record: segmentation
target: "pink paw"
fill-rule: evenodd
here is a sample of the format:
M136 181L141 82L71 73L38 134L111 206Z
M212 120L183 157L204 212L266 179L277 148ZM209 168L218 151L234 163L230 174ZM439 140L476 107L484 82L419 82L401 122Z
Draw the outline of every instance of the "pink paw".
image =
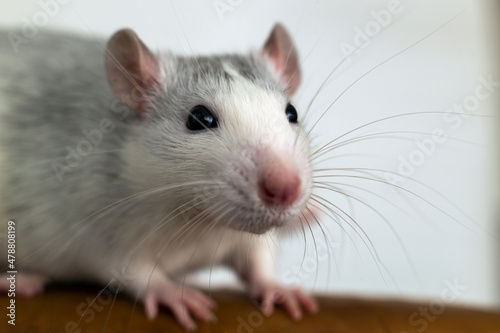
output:
M273 313L275 305L279 305L285 308L289 315L295 320L301 319L304 310L309 313L316 313L318 310L318 306L313 297L305 293L300 288L293 288L285 287L272 282L268 283L264 283L253 285L250 290L250 294L252 298L257 299L261 301L261 310L264 315L268 316Z
M16 295L24 297L31 297L36 295L42 292L47 281L46 277L42 275L22 273L15 274L15 291ZM6 279L11 275L9 274L2 274L0 277L0 291L7 292L11 289L11 285L10 280Z
M211 310L216 304L203 294L193 289L169 283L162 283L161 286L152 287L147 292L144 299L144 303L147 317L151 319L155 318L158 313L159 306L164 306L170 309L181 326L188 330L195 330L197 327L193 319L192 315L197 318L203 321L215 321L216 317Z

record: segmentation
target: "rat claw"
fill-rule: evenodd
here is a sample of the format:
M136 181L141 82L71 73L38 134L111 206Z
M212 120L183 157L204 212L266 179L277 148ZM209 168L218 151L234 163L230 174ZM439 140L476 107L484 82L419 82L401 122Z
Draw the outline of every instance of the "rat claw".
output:
M297 294L297 298L303 308L308 312L312 314L317 313L319 309L318 305L315 299L309 295L305 293L300 289L295 290Z
M148 294L145 299L144 302L145 311L146 315L149 320L155 319L158 313L158 305L156 300L152 294Z
M266 316L270 316L274 311L274 303L272 299L266 299L262 301L261 308L261 312Z
M189 311L187 307L182 305L178 305L171 308L171 309L173 313L180 325L189 331L197 330L197 326L190 315L189 316Z
M287 311L294 320L298 320L302 318L302 313L299 302L298 301L295 297L293 290L291 293L287 294L284 295L284 300L283 305L286 309Z
M303 309L309 313L317 312L317 305L314 299L297 288L288 288L272 283L264 283L264 284L253 286L250 290L252 297L261 300L261 304L260 308L262 313L267 316L271 315L274 309L274 305L280 305L285 308L285 309L292 319L297 320L301 319L303 315Z
M191 331L198 329L193 317L206 322L216 320L215 316L211 310L215 303L206 296L199 292L191 288L183 287L170 283L162 283L148 290L144 298L144 303L146 314L150 320L158 315L158 306L164 306L170 309L179 324L184 328Z

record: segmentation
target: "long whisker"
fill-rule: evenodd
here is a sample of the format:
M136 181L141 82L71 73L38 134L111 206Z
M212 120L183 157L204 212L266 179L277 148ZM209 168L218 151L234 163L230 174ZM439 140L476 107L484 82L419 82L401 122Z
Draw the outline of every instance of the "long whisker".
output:
M199 238L201 238L202 234L209 233L213 229L218 226L223 217L228 213L232 211L232 208L227 205L222 205L218 210L226 210L220 214L219 214L218 218L210 222L209 226L205 226L205 232L199 234ZM219 247L225 237L225 235L228 231L228 229L224 229L223 234L219 239L219 241L214 251L212 262L211 267L210 265L209 283L208 287L209 291L209 298L212 299L211 288L211 282L212 270ZM196 247L186 265L187 267L194 257L200 245L200 242L198 242L198 246ZM184 274L182 285L185 286L185 281L187 274ZM230 219L229 224L232 219ZM230 207L226 209L226 207ZM212 214L215 212L211 213Z
M412 177L403 175L393 171L373 168L365 168L353 167L351 168L339 168L317 169L312 172L320 172L327 171L325 172L337 171L374 172L381 172L386 173L404 178L404 179L417 184L421 186L430 191L441 199L445 201L455 209L463 216L477 227L481 229L490 235L494 234L490 230L485 230L482 226L478 224L467 214L463 210L441 193L432 187ZM405 192L414 193L406 189L405 188ZM392 184L393 183L383 181L381 182Z
M436 32L440 30L447 25L459 17L467 8L464 8L463 10L441 25L439 27L401 51L393 55L375 66L369 70L359 77L340 93L338 97L334 99L334 100L322 114L314 124L308 132L308 136L319 122L334 104L352 87L358 82L372 72L384 64L388 62L396 57L412 48L428 38Z
M453 114L453 112L439 111L423 111L417 112L405 113L386 117L369 122L355 128L346 132L332 140L327 143L318 149L315 150L310 156L311 158L318 153L338 140L354 132L369 126L382 122L393 119L405 117L421 115L438 114ZM495 116L490 115L480 114L471 114L471 116L485 118L492 118Z
M476 232L465 225L456 218L447 212L423 197L422 196L403 187L380 179L375 179L368 177L359 176L351 175L347 175L345 174L341 175L335 174L337 175L318 175L314 177L332 177L349 178L362 179L370 181L375 182L383 183L413 195L450 218L466 229L476 234Z
M108 287L114 283L114 280L111 280L108 284L101 288L101 289L97 295L90 301L84 311L81 315L79 319L76 324L77 329L78 328L81 322L81 321L86 314L87 312L102 294Z
M387 286L387 282L381 268L387 273L394 285L398 286L392 275L382 262L380 258L376 249L368 236L365 232L353 218L346 212L336 205L329 201L321 197L314 195L310 198L324 207L333 213L333 212L354 230L364 244L373 259L382 278ZM347 219L349 219L357 228L355 228L349 223ZM340 214L334 211L334 208L342 213ZM331 206L329 207L323 202L325 202ZM359 228L361 235L358 231Z
M396 231L387 218L383 215L371 205L367 203L355 196L347 193L334 186L333 184L325 184L325 186L315 186L316 188L320 188L332 191L343 195L349 197L367 207L380 217L390 229L392 233L396 238L400 246L403 251L403 253L407 260L412 270L420 284L422 284L420 277L415 267L415 265L410 256L401 238Z
M113 294L113 298L111 304L110 304L107 316L103 326L103 332L106 332L109 322L111 317L112 311L116 302L117 294L118 296L118 291L117 291Z
M365 141L369 139L384 139L389 138L403 140L413 141L413 139L396 136L388 136L391 134L409 134L432 135L429 133L414 131L387 131L385 132L381 132L368 134L338 142L338 143L326 146L314 152L317 155L312 158L313 161L322 156L341 147L351 144L360 142ZM480 146L484 146L483 144L451 137L446 136L446 139L449 140L471 145Z
M330 79L342 65L350 59L350 55L346 55L342 60L337 63L322 82L318 89L307 106L304 114L304 118L306 118L314 102L326 85ZM361 47L357 46L353 46L353 52L355 52L361 49Z
M330 262L330 252L328 249L328 239L326 234L318 219L310 209L306 207L306 209L314 220L320 229L322 233L325 243L327 250L328 258L328 262ZM319 268L319 255L318 255L316 242L313 236L313 240L315 244L316 251L317 265L317 271ZM327 281L331 280L330 279L330 265L326 265L328 266L327 273ZM305 219L311 233L313 235L313 234L309 221ZM316 273L315 278L314 286L316 286L317 280L317 275ZM336 261L335 258L334 256L334 260Z
M339 214L329 207L324 203L313 197L311 197L311 205L315 208L321 211L321 213L329 217L333 221L334 221L339 228L341 228L343 234L347 235L352 244L354 245L357 256L361 260L362 258L356 246L356 242L352 238L349 233L339 219L340 218ZM359 234L356 228L349 223L349 221L344 221L350 229L354 231L358 236L359 238L363 238Z
M369 190L363 187L351 184L339 182L318 182L318 184L330 184L338 186L336 187L343 186L353 188L357 190L363 191L368 193L387 203L388 204L397 209L402 213L409 217L411 216L403 209L390 200L379 194Z
M212 285L212 274L215 261L217 253L221 244L223 239L225 239L225 236L228 231L227 227L224 231L223 235L221 236L217 245L215 248L214 253L212 257L212 264L210 265L209 278L209 285L208 283L209 295L210 299L212 299L211 287ZM229 208L222 215L221 213L221 217L232 210L233 209ZM214 222L214 224L216 224L221 220L219 219L219 220ZM231 222L233 218L232 218L227 222L229 223ZM212 226L215 227L215 226L216 225Z
M303 239L304 243L304 245L301 263L300 263L299 267L302 268L305 261L307 250L307 243L306 238L305 227L303 226L302 219L303 217L305 220L305 215L306 214L302 213L302 216L299 216L300 220L300 229L302 232ZM299 270L295 278L294 284L297 283L297 279L299 278L300 269Z
M176 9L172 0L170 0L170 3L177 21L178 25L180 28L186 42L189 48L191 56L193 54L194 54L193 50L188 38L187 37L182 24L181 23L181 22ZM200 74L204 74L204 72L197 58L195 57L193 57L199 69Z
M148 282L146 286L145 287L146 291L148 289L151 282L152 277L155 270L158 266L160 259L164 254L165 249L174 242L165 242L165 243L162 247L158 252L155 258L153 267L152 268L148 278ZM208 216L208 212L205 210L201 212L193 219L191 219L189 223L187 223L188 227L187 230L188 230L194 226L199 225L201 220L207 216ZM195 253L193 253L191 257L192 258L193 257ZM182 233L178 236L178 237L182 236Z
M106 55L116 66L122 73L127 80L133 85L136 90L142 93L143 93L143 89L142 88L135 79L114 56L114 55L110 53L107 49L103 47L100 43L96 42L95 44L97 48L104 52ZM90 28L76 10L74 12L79 18L81 22L86 28L91 35L95 35L92 32ZM94 37L93 41L94 40L100 40L94 36Z

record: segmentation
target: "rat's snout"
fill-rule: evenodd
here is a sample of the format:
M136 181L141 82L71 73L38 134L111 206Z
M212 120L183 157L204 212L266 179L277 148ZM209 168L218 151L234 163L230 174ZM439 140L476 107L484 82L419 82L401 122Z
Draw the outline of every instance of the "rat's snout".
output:
M281 159L276 158L267 163L262 171L258 185L259 196L263 202L269 205L290 205L297 199L300 193L301 181L298 171L283 162Z
M224 193L228 201L234 203L235 212L228 223L234 230L246 231L256 234L262 234L272 229L292 224L304 210L310 195L310 178L309 167L303 153L294 146L290 147L285 145L266 145L262 144L258 147L248 146L246 148L230 150L232 154L237 154L230 157L230 162L225 165L225 173L228 184L227 189Z

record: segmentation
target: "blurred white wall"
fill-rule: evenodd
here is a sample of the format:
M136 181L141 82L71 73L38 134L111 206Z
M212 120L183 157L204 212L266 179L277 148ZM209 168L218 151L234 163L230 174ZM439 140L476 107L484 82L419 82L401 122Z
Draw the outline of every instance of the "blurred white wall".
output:
M0 26L30 25L75 31L80 34L106 36L123 27L132 27L153 50L166 49L183 54L243 51L260 47L275 22L283 22L294 37L303 62L304 81L294 99L298 110L303 112L329 72L345 57L347 50L360 46L342 65L318 96L305 122L310 128L334 100L343 93L314 129L315 143L319 146L356 127L384 117L415 112L454 112L406 116L376 123L342 138L347 139L383 132L392 132L340 147L328 155L332 158L320 165L325 168L348 168L352 170L332 170L330 174L376 178L372 180L349 177L337 177L329 180L348 185L337 185L360 201L324 191L318 193L350 214L356 222L339 220L341 226L324 214L321 218L323 232L317 227L305 238L300 234L283 241L277 263L279 278L288 283L298 283L316 291L409 297L438 297L452 284L459 285L456 302L486 305L500 304L498 290L498 242L493 234L497 214L495 188L493 119L483 115L493 115L493 105L500 92L500 76L494 70L487 46L492 39L485 38L484 9L477 2L461 0L435 1L386 0L368 1L273 1L253 0L163 1L19 0L0 3ZM353 170L353 168L382 169L386 172ZM421 183L393 175L406 174ZM395 57L370 72L376 66L393 56ZM366 74L363 78L346 90L356 79ZM396 186L385 185L379 180L391 182Z
M498 18L500 13L500 2L495 0L488 0L482 8L484 15L486 19L484 23L485 28L484 39L486 39L488 59L488 67L492 69L493 73L496 73L496 77L500 77L500 22ZM496 167L496 179L492 177L497 185L494 195L497 199L500 195L500 131L500 118L496 117L496 132L494 149L496 158L495 169ZM493 105L493 111L494 109L497 115L500 109L500 95L496 95L495 101ZM500 238L500 224L498 221L498 215L500 215L497 208L496 232L497 238ZM497 272L497 276L500 277L500 260L495 261L495 267ZM496 292L495 292L497 299L500 299L500 281L496 286ZM496 243L496 250L497 255L500 255L500 243Z

